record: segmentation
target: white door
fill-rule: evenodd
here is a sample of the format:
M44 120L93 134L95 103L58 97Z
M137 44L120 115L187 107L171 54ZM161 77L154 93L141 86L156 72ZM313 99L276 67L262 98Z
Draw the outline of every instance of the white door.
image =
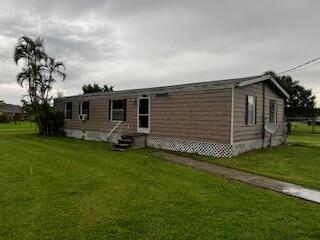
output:
M150 131L150 98L146 97L142 97L144 98L138 98L137 118L137 132L140 133L149 133Z

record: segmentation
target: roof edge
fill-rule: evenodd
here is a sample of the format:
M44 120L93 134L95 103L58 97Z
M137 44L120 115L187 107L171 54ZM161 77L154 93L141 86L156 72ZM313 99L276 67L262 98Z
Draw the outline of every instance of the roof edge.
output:
M287 98L291 97L289 95L280 85L271 75L266 75L259 77L255 79L250 80L242 82L238 84L238 87L242 87L256 83L264 81L269 80L277 87L286 98Z
M289 97L288 93L281 87L271 75L258 75L249 77L228 79L212 81L201 82L181 84L165 86L154 87L146 88L122 90L112 92L108 92L100 93L102 92L95 93L81 94L59 98L55 98L55 100L73 98L82 98L104 96L115 97L127 95L153 94L168 92L186 91L195 90L220 89L223 89L237 87L242 87L264 81L270 80L277 89L287 98Z

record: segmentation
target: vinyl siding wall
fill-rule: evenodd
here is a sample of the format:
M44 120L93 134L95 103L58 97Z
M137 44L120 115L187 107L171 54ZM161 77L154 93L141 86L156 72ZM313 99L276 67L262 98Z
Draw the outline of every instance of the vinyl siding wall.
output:
M279 127L278 132L274 135L283 135L284 104L284 99L280 96L266 83L257 83L251 85L240 88L235 88L234 103L234 142L238 142L259 139L263 138L264 127L263 124L263 84L265 84L265 109L264 113L265 123L269 122L269 103L271 99L277 100L277 123ZM251 95L257 97L257 112L256 125L246 125L246 95Z
M220 143L230 143L230 137L231 105L232 89L220 89L218 90L210 90L169 94L168 97L163 99L155 97L151 100L151 134L167 137L173 137L186 139L205 140Z
M150 95L150 134L157 136L197 140L205 140L220 143L230 143L231 100L232 96L232 91L229 87L228 89L220 89L177 92L172 92L165 96ZM96 96L94 97L80 97L68 98L67 100L61 99L56 99L55 104L56 109L64 112L64 101L72 102L72 120L65 120L65 129L71 129L89 131L108 132L117 124L109 121L109 96ZM139 96L128 96L114 99L127 99L127 121L121 125L121 133L135 133L137 130L137 100ZM89 120L85 122L79 121L79 101L90 101L89 114Z
M72 102L72 120L66 119L65 122L64 128L67 129L102 132L106 132L106 135L110 131L116 126L117 122L109 121L109 98L105 96L96 96L94 97L81 97L69 98L65 100L61 99L56 99L56 109L64 112L64 101L68 102ZM120 125L121 131L128 133L133 133L136 129L136 105L135 98L127 98L127 118L125 122ZM79 121L79 105L80 101L89 101L89 121Z

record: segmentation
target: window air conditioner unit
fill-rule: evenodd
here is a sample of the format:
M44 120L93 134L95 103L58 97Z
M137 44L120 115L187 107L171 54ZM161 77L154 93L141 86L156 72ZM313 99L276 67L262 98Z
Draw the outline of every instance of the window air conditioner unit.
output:
M86 121L88 119L88 115L86 114L80 114L79 116L79 120L82 121Z

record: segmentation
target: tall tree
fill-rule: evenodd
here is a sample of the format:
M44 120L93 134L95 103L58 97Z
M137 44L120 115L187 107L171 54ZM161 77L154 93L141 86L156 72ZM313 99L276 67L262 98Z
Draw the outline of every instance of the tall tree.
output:
M39 128L39 131L42 135L48 133L48 127L50 110L50 101L49 94L52 88L52 84L59 78L63 80L65 79L65 69L63 63L57 61L53 58L48 56L48 55L45 51L44 44L44 40L40 38L33 39L27 36L24 36L19 39L14 52L14 61L17 66L20 62L22 64L22 68L21 72L17 74L16 80L22 87L26 86L27 88L28 97L27 101L30 101L30 106L36 117Z
M52 84L56 82L59 78L63 81L65 80L66 74L64 73L65 69L65 67L63 63L58 61L56 61L56 59L51 57L47 57L45 63L43 67L42 76L41 74L42 80L40 86L40 93L41 101L44 103L49 104L51 98L49 98L49 94L52 89Z
M35 104L37 101L37 91L39 84L41 81L41 76L40 71L44 63L47 56L44 49L43 39L39 38L39 37L34 40L27 36L22 36L19 40L14 52L14 60L17 65L21 60L23 63L22 71L17 75L17 79L18 83L22 86L27 83L28 92L31 104Z
M103 87L101 87L96 83L92 84L94 85L89 84L87 85L83 85L82 90L83 90L83 94L99 92L112 92L113 90L113 86L107 87L109 86L105 84Z
M303 116L308 117L313 117L316 115L316 111L315 102L316 96L313 94L311 89L307 89L300 85L299 81L294 81L291 76L287 75L279 76L273 71L268 71L264 73L270 75L284 88L290 97L286 102L285 109L286 116L291 117Z

